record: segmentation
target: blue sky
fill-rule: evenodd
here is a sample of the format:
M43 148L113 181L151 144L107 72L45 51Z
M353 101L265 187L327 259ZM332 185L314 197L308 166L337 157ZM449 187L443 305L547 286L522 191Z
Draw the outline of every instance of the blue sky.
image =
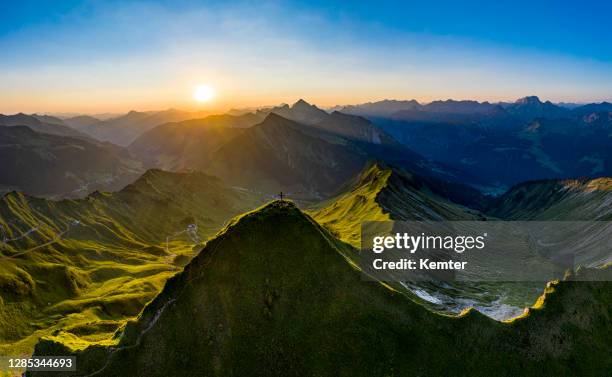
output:
M397 2L333 1L272 2L171 1L64 1L0 2L0 112L93 112L158 109L167 107L216 109L290 102L302 97L324 106L392 98L426 100L445 99L512 100L531 93L555 101L579 102L612 100L612 31L607 26L612 9L610 2L584 2L578 3L543 1L486 2L482 1ZM193 103L191 96L194 87L202 83L213 86L218 94L216 100L204 106Z

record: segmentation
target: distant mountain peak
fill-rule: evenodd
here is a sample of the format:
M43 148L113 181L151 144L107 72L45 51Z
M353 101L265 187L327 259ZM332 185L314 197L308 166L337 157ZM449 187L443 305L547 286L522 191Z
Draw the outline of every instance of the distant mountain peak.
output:
M271 112L259 123L252 127L262 130L273 130L277 131L281 129L290 128L299 128L300 124L294 121L276 113Z
M542 102L538 96L528 96L519 99L505 108L512 115L525 121L529 121L538 118L546 118L559 119L567 116L570 110L568 109L554 104L549 101Z
M283 117L300 123L312 125L324 120L329 114L316 106L310 104L301 98L291 106L285 105L273 108L269 111L272 113L277 113Z
M317 109L319 108L315 105L313 105L302 99L300 99L294 103L291 107L291 109L295 110L306 109Z
M533 96L527 96L519 99L514 102L517 104L532 104L530 105L537 104L542 104L542 103L538 96L537 96L531 95Z
M422 107L415 99L407 100L384 99L376 102L369 102L360 104L352 105L337 106L332 108L346 114L359 115L368 117L369 116L380 116L387 117L401 111L420 111Z
M399 103L410 104L419 104L419 102L418 101L414 99L406 100L386 99L384 99L380 101L377 103L388 104L395 104Z

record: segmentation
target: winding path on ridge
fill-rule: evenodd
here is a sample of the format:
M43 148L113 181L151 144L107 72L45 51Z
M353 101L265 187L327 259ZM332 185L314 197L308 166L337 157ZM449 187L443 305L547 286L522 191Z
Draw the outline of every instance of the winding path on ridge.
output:
M70 230L72 226L76 226L80 224L79 220L75 220L68 225L67 229L59 233L56 233L53 239L50 240L45 243L38 245L26 250L21 251L11 255L0 255L0 261L8 259L13 259L22 255L50 245L60 241ZM21 236L15 238L1 241L3 244L25 238L26 236L39 229L39 227L36 227L29 230Z

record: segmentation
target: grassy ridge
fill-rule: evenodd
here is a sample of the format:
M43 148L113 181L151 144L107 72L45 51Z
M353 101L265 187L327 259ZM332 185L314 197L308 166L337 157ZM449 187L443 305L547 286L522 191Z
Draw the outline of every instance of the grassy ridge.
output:
M312 216L332 232L335 236L357 248L360 248L361 224L366 221L426 221L481 220L486 218L482 213L456 204L451 199L459 195L463 202L474 202L481 198L477 196L465 197L467 193L442 182L438 182L380 163L375 163L368 167L349 187L345 192L309 211ZM396 288L410 296L414 301L440 313L456 314L469 307L474 307L490 316L499 320L506 320L521 314L524 308L532 304L544 289L544 284L537 282L497 282L483 283L457 282L453 283L421 282L406 282ZM590 184L592 193L588 194L588 200L581 200L571 205L563 204L557 207L557 213L567 212L566 218L575 215L575 209L582 211L582 216L606 211L606 198L601 185ZM554 204L559 198L549 186L544 186L538 192L539 197L548 199L545 204L540 200L533 200L531 196L519 197L512 200L502 199L500 209L504 211L533 205L539 208L555 208ZM355 255L347 255L354 259ZM523 215L527 211L520 211Z
M227 188L218 179L199 173L169 173L153 170L147 172L139 180L116 193L95 193L82 200L53 201L29 197L19 193L6 194L0 201L0 330L0 354L26 354L32 351L34 344L40 336L54 336L76 347L84 347L93 342L108 344L114 342L113 334L127 319L135 316L161 289L166 279L182 269L195 253L194 247L219 230L227 219L257 206L259 199L247 192Z
M448 198L441 196L438 189L434 186L429 186L426 181L417 176L381 163L373 163L363 171L358 178L347 191L309 211L313 218L325 226L340 239L358 248L360 247L360 226L365 221L422 220L473 220L481 218L477 212L451 202Z
M37 344L36 354L77 354L80 375L91 373L104 376L230 375L358 376L459 375L484 376L497 375L604 376L609 372L612 331L610 324L612 291L607 283L576 283L569 281L549 286L546 298L524 318L508 323L496 322L472 310L457 317L435 315L386 286L362 280L358 272L344 260L348 245L336 240L324 229L288 202L275 202L242 217L206 245L200 254L179 274L169 280L162 291L137 320L127 326L117 348L110 350L100 345L81 351L74 351L51 339ZM42 377L46 373L31 373Z

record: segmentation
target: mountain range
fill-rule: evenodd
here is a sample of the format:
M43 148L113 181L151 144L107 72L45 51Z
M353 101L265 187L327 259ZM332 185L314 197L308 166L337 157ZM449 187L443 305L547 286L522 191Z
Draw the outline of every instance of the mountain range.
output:
M274 202L238 218L211 242L177 275L169 280L162 291L145 309L137 321L129 323L113 346L94 346L84 350L71 349L50 339L37 344L35 355L74 354L80 362L81 373L120 376L166 376L179 370L188 375L340 375L365 376L408 375L416 371L424 375L456 374L486 376L502 370L511 374L536 375L543 369L558 375L605 375L610 332L605 309L612 299L609 289L601 289L603 283L587 282L579 284L569 281L549 285L539 305L528 311L524 318L502 324L471 311L455 318L433 315L388 286L363 280L343 256L352 251L289 202ZM41 372L28 375L43 376L50 374Z
M484 189L498 192L522 181L546 178L572 178L580 176L596 177L610 175L612 170L609 142L612 135L612 104L606 102L584 105L569 109L547 102L542 102L535 96L524 98L510 104L493 104L470 101L437 101L423 106L412 103L404 103L407 109L388 113L373 111L369 114L370 109L381 109L388 106L388 101L347 108L342 111L362 114L401 142L423 156L475 176L486 182Z
M107 342L114 332L140 311L161 289L166 279L180 270L195 255L198 246L221 229L229 218L257 207L265 199L248 192L227 187L217 178L200 173L170 173L157 170L150 170L120 191L109 193L96 192L82 199L58 201L33 197L15 192L4 195L0 200L0 348L1 354L29 353L40 336L53 336L75 346Z
M66 197L82 196L97 189L116 190L133 180L144 171L142 163L132 158L126 150L111 144L98 142L92 139L35 132L28 127L22 126L0 127L0 193L15 190L20 190L30 194Z
M424 281L378 282L364 280L358 267L362 223L369 221L570 221L611 219L612 111L610 103L559 106L532 96L510 103L446 100L422 105L415 101L384 101L324 110L301 99L294 104L215 115L175 111L135 112L105 120L85 115L70 118L19 114L0 119L0 355L76 355L78 370L65 375L137 376L198 375L446 375L492 375L502 370L511 375L538 375L544 367L550 375L605 375L609 368L611 287L608 281L610 258L605 252L579 259L585 262L559 282L450 282ZM588 228L583 237L591 241L608 235ZM564 251L584 257L584 249ZM27 375L44 376L50 373L29 371ZM270 201L281 193L287 199Z
M505 219L538 220L546 220L587 221L592 220L607 221L612 219L612 211L609 206L612 202L612 178L606 178L571 180L545 180L525 182L513 187L490 204L488 212L492 215Z
M86 138L88 137L86 135L76 130L61 123L57 123L53 120L62 121L60 119L49 117L32 116L21 113L13 115L6 115L0 114L0 127L22 126L26 126L33 130L42 133L63 136Z
M456 182L460 172L424 158L412 151L365 118L335 112L330 114L301 100L290 107L286 106L237 116L225 115L158 126L135 140L129 148L134 155L147 162L153 167L168 169L198 169L219 176L232 184L272 193L282 191L292 193L295 197L312 198L326 197L335 193L349 178L355 176L370 160L381 160L400 165L422 174ZM469 181L469 177L462 175L461 180Z
M201 117L199 114L171 109L163 111L153 111L145 112L131 111L124 115L106 120L96 122L89 118L71 118L65 122L69 125L84 133L101 141L108 141L121 146L127 146L140 135L154 127L167 122L173 122Z
M478 115L496 116L501 118L510 116L519 121L528 121L538 118L568 118L585 115L587 113L607 111L612 111L612 104L608 102L585 104L574 104L570 107L564 106L547 101L543 102L536 96L527 96L512 102L489 103L470 100L439 100L425 104L421 104L415 100L384 100L376 102L370 102L358 105L336 106L331 109L349 114L353 114L371 118L388 118L412 120L433 120L445 117L447 121L458 123L471 119ZM461 115L472 115L472 118L462 119Z
M193 170L207 171L239 186L252 186L268 192L286 191L316 198L332 196L345 180L359 172L367 161L378 160L405 167L421 175L472 186L488 193L499 194L512 185L528 180L607 176L612 168L612 157L608 142L612 134L612 103L589 104L568 109L531 96L512 103L495 104L472 101L435 101L422 106L416 101L385 101L345 107L329 113L300 99L296 103L234 115L225 114L192 119L196 114L171 110L156 112L134 112L104 121L85 116L64 119L48 116L18 114L2 118L5 125L23 124L40 133L51 133L79 138L95 144L94 138L119 142L128 150L113 149L146 166L174 171ZM266 118L273 114L295 123L281 122ZM321 171L320 179L307 177L307 171ZM307 148L314 148L326 158L320 160ZM30 175L41 177L35 169ZM279 181L283 177L294 184ZM338 171L346 172L335 179Z
M205 169L212 159L214 154L219 147L243 132L242 128L258 123L259 117L252 119L251 115L234 116L230 115L219 115L198 119L167 123L158 126L144 133L129 145L129 149L133 154L150 166L167 170L174 170Z
M385 164L377 163L369 167L339 196L314 206L308 213L319 223L325 226L333 235L357 248L361 248L361 225L367 221L475 221L508 220L521 221L536 220L540 221L561 220L570 221L599 219L606 220L612 213L609 207L611 188L608 178L586 182L582 189L573 181L553 181L524 183L534 194L517 194L523 192L521 186L494 200L489 200L444 184ZM407 282L396 288L435 311L458 314L470 306L495 319L506 320L521 314L524 308L535 301L541 290L541 283L536 282L514 283L456 283ZM594 230L588 237L585 230L584 238L595 239L601 237L600 231ZM599 260L592 266L601 267L612 261L600 261L596 255L588 260ZM466 206L458 203L466 203L465 195L473 199L473 203ZM477 203L488 203L478 211ZM357 264L356 255L347 257ZM556 192L563 192L563 198ZM557 190L550 189L559 186Z

